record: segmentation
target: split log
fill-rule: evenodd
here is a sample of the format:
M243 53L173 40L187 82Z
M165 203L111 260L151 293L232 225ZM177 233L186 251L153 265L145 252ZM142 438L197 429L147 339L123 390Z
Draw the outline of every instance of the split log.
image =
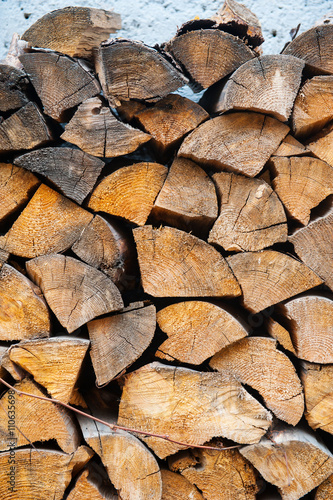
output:
M209 364L212 368L222 372L226 371L233 375L242 383L254 388L262 397L267 407L280 419L292 425L296 425L302 417L304 410L304 398L301 383L289 358L276 348L276 343L274 339L259 337L248 337L240 340L226 347L213 356Z
M257 113L240 112L217 117L201 125L184 140L177 155L188 158L200 164L220 170L226 170L253 177L260 172L269 158L289 131L289 127L273 118Z
M91 343L91 347L90 354L97 380L97 386L103 386L118 376L140 356L152 341L156 327L156 310L154 305L146 305L141 302L136 302L125 308L117 314L92 321L87 324Z
M109 35L121 29L121 19L119 14L101 9L82 7L66 7L66 8L55 10L47 14L40 18L22 35L22 39L28 41L34 47L42 47L66 54L72 57L79 57L90 58L94 49L98 47L101 42L108 39Z
M264 437L259 443L241 448L240 451L245 458L247 458L267 481L277 486L282 496L282 500L297 500L323 482L333 471L333 456L327 447L319 442L315 436L307 431L297 428L283 428L273 433L271 439Z
M157 220L161 220L171 225L187 231L192 231L196 233L202 231L206 233L216 219L218 214L218 206L216 193L214 184L208 175L197 165L192 161L181 158L176 158L173 162L161 190L156 198L152 212L153 217Z
M270 317L265 320L265 326L268 332L273 338L277 340L282 347L296 356L296 351L295 351L289 331L285 328L276 320Z
M18 157L14 161L15 165L22 167L27 170L40 174L50 180L62 194L80 204L92 190L101 171L104 165L104 162L78 149L66 147L57 148L53 147L49 147L30 152Z
M117 105L117 112L123 121L130 123L136 119L136 115L147 108L147 106L144 102L138 101L128 100L130 101L123 100L125 101L120 101L119 105Z
M285 318L288 330L290 333L297 356L302 359L312 362L319 363L333 363L333 338L332 334L333 316L333 301L332 296L322 295L318 294L305 295L287 301L277 306L277 312Z
M5 112L18 109L28 104L29 100L26 94L28 83L25 73L19 69L9 65L0 63L0 112Z
M333 497L333 474L327 478L318 488L316 492L315 499L316 500L326 500Z
M29 102L28 104L21 108L1 123L0 124L0 154L16 151L33 149L38 146L41 146L51 141L52 137L44 118L36 104Z
M75 453L68 454L60 451L41 448L31 449L18 449L0 453L0 489L8 499L33 500L43 500L47 499L58 500L62 500L64 493L72 478L72 474L78 471L86 464L93 454L92 450L85 446L80 446Z
M141 162L136 164L121 168L104 178L92 193L88 207L96 212L104 212L114 216L121 217L140 226L145 224L152 209L155 200L162 187L168 172L167 168L157 163Z
M7 264L3 264L0 273L0 340L18 340L42 337L49 337L51 328L49 311L40 289L25 276L13 267Z
M69 401L80 373L81 366L89 346L89 341L85 339L63 337L59 336L48 339L42 339L25 341L11 346L9 353L10 360L18 365L32 375L37 383L43 386L54 399L60 400L65 403Z
M204 500L204 498L195 486L189 482L186 478L179 474L170 471L165 469L161 469L162 487L162 495L161 500L183 500L186 498L193 500Z
M183 451L169 458L169 467L173 470L180 470L181 474L193 484L196 485L203 494L206 500L256 500L256 494L259 490L257 479L258 474L248 461L240 454L238 450L225 450L217 451L213 450L197 449L199 450Z
M6 234L0 237L0 248L13 254L27 258L31 258L48 253L62 252L70 248L78 238L85 227L89 224L93 217L93 215L58 193L42 183L26 207Z
M228 257L227 261L239 282L243 293L242 302L245 308L249 309L251 312L256 313L268 307L321 284L322 280L309 268L301 262L287 255L271 250L266 250L259 252L245 252Z
M84 469L82 473L78 476L76 480L75 485L66 498L69 500L81 500L85 499L94 500L118 500L119 498L115 490L114 491L110 488L106 488L101 485L101 477L91 466L89 469L89 465Z
M178 89L187 83L187 80L180 71L156 50L147 46L142 43L124 39L119 39L104 43L100 47L96 59L96 70L103 89L104 94L108 99L112 106L118 106L122 100L136 99L140 100L155 101Z
M221 172L213 176L217 189L220 205L220 213L209 234L208 242L222 246L227 251L256 251L272 245L278 242L283 242L287 240L287 221L283 206L278 197L267 183L259 179L252 179L226 172Z
M205 242L194 236L174 228L164 227L156 230L149 226L133 229L134 238L136 243L143 287L145 292L156 297L231 297L240 295L241 291L237 281L226 262L219 252Z
M62 326L70 333L89 321L100 315L119 310L124 306L119 290L105 274L90 266L74 258L57 254L52 254L35 258L26 263L27 273L41 289L48 304L57 317Z
M217 305L202 301L187 301L173 304L161 310L157 314L157 322L162 331L168 335L168 339L160 345L155 355L162 359L166 359L170 361L176 359L182 362L192 364L200 364L204 361L229 344L234 342L248 335L249 331L248 325L222 305Z
M264 55L246 62L235 71L226 83L212 108L215 113L220 112L225 112L229 110L244 110L255 111L261 113L266 113L283 122L287 121L291 113L294 102L301 83L302 73L305 63L301 60L292 56L280 55Z
M311 28L298 36L291 42L287 46L283 51L283 54L295 56L305 61L315 74L333 74L333 51L332 47L333 25L328 24Z
M20 211L32 196L35 189L39 186L40 182L34 175L9 163L0 163L0 220L1 222L13 214L18 210Z
M64 453L74 453L80 444L80 439L76 424L74 419L68 410L41 400L35 399L29 396L22 395L18 396L13 390L9 390L1 397L0 404L0 450L4 451L12 448L11 443L15 443L14 448L28 445L35 442L55 440ZM32 380L26 379L14 386L16 390L26 392L38 396L45 397L45 395ZM9 420L11 417L15 424L10 425Z
M106 426L85 417L80 416L79 421L85 441L100 457L107 471L112 483L118 491L122 500L161 500L162 484L159 465L153 455L140 440L133 435L121 430L115 431ZM106 419L110 424L114 423L111 418Z
M84 151L92 155L100 157L116 157L134 152L141 145L150 140L151 136L141 131L119 121L112 113L109 107L103 105L99 97L88 99L81 104L71 120L65 127L65 131L61 136L62 139L76 145Z
M165 45L164 49L171 54L184 70L185 74L189 76L195 90L201 90L207 88L237 69L241 65L247 61L255 57L255 53L241 40L236 36L230 34L217 29L201 29L186 32L182 34L178 34Z
M296 137L306 137L314 134L320 131L333 117L333 97L332 92L333 76L317 76L305 82L301 88L295 101L292 116L292 128Z
M304 389L306 408L305 416L309 425L315 430L319 428L329 433L333 434L333 420L332 416L333 406L333 365L328 365L316 364L303 361L301 367L301 371L300 375Z
M326 162L333 167L333 155L332 151L333 145L333 124L330 124L315 136L311 138L307 146L311 152L315 154L317 157Z
M273 156L280 156L284 157L297 156L301 156L309 153L308 149L302 144L298 141L289 133L283 140L277 150L273 154Z
M328 196L333 193L333 167L321 160L306 156L289 158L277 157L271 159L269 163L270 169L273 175L272 186L284 205L289 216L304 225L307 225L310 219L311 210L315 207Z
M43 105L44 113L62 123L65 119L67 110L100 93L101 89L97 79L81 63L66 56L50 52L32 52L20 56L20 60Z

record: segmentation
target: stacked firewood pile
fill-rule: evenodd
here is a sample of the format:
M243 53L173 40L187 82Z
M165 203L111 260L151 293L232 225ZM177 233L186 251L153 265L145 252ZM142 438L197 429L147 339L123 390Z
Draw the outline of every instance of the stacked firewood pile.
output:
M6 60L0 66L0 264L0 384L0 498L7 500L83 499L162 500L253 500L257 498L296 500L310 493L317 500L333 498L333 152L333 25L321 24L294 38L279 55L261 55L262 33L256 16L233 0L228 0L214 18L188 21L167 44L154 48L126 39L106 39L121 26L118 14L74 6L45 15L16 40ZM197 92L206 89L199 104L174 92L188 84Z

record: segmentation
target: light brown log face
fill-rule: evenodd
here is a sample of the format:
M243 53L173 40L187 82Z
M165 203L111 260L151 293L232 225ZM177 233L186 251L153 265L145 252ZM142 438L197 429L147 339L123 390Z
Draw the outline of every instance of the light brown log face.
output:
M287 329L282 326L281 324L269 316L265 321L265 326L269 334L278 341L281 346L293 354L296 355L296 354L291 338L290 334Z
M0 63L0 111L3 112L20 108L28 103L28 99L25 93L28 82L24 72L19 69L9 65Z
M269 158L277 148L282 140L288 133L290 127L272 118L259 113L240 112L216 117L201 125L184 140L177 155L188 158L200 164L213 167L219 170L226 170L252 177L260 172Z
M308 149L302 143L298 141L289 133L283 140L277 150L273 154L273 156L280 156L285 157L296 156L300 156L308 153Z
M173 439L192 444L202 444L215 436L223 436L240 443L257 442L270 426L271 416L241 385L236 379L227 374L198 372L183 368L163 365L159 363L152 363L126 376L119 411L118 423L140 430L162 434L166 434ZM161 459L185 447L183 446L152 437L143 438Z
M88 464L88 468L85 468L81 474L77 477L75 485L68 495L67 500L82 500L86 499L93 500L118 500L118 495L115 490L113 492L110 487L106 489L102 483L101 477L95 463L94 462L94 467L89 467L90 464Z
M325 500L329 498L332 498L333 494L333 474L330 476L320 485L319 486L316 493L315 500Z
M145 226L133 230L135 240L137 248L142 282L145 292L156 297L205 297L238 296L241 292L238 284L224 258L212 247L198 238L176 229L168 227L155 230L150 226Z
M240 284L243 294L242 304L252 312L256 313L283 300L320 285L322 281L313 271L304 264L293 258L279 252L268 250L260 252L246 252L228 257L227 260L236 277Z
M161 500L182 500L186 498L193 500L204 500L204 498L199 492L196 487L192 484L184 477L179 474L172 472L168 470L163 469L161 470L162 486L162 495Z
M333 125L329 124L323 129L315 136L309 139L308 148L313 153L322 160L326 162L333 167L333 155L332 151L333 141Z
M40 183L40 181L32 174L23 169L17 167L9 163L0 163L0 222L1 222L20 208L29 200L33 193Z

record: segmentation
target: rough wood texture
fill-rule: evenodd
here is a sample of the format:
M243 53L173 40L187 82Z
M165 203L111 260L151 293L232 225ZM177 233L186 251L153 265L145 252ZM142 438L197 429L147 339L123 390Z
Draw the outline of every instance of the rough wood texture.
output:
M134 151L141 145L150 140L151 136L141 131L119 121L112 113L109 107L103 105L100 97L95 97L86 100L81 104L71 120L65 127L65 131L61 136L62 139L74 144L84 151L92 155L99 157L116 157L130 153Z
M316 492L315 499L316 500L326 500L333 497L333 474L327 478L318 488Z
M256 313L270 306L321 284L322 280L308 267L294 258L276 251L270 250L265 250L260 252L245 252L228 257L227 261L240 284L243 294L242 302L244 306L252 312Z
M88 206L90 208L96 212L105 212L111 215L121 217L141 226L145 224L152 209L155 200L164 183L168 171L166 167L158 163L146 162L141 162L130 166L121 168L104 178L92 193Z
M26 91L28 86L28 81L24 72L10 65L0 63L0 112L6 112L20 108L27 104L29 100L26 95Z
M131 100L127 101L126 100L122 100L117 107L117 111L122 120L129 123L133 121L140 112L148 108L145 102L139 101L135 101Z
M208 242L222 246L227 251L256 251L272 245L278 242L283 242L287 240L287 222L283 206L278 197L267 183L259 179L252 179L226 172L221 172L213 176L217 189L220 205L219 217L214 224L209 234Z
M279 322L270 317L265 320L265 326L269 334L278 341L281 346L296 356L296 352L293 345L290 334L287 329L282 326Z
M169 471L170 470L161 469L162 487L162 495L161 500L183 500L186 498L193 500L204 500L204 498L199 492L196 487L189 482L186 478L179 474Z
M108 383L116 377L141 356L144 351L149 345L153 338L156 326L156 310L154 305L145 306L145 304L140 302L132 304L117 314L92 321L88 323L88 329L91 342L91 347L90 354L97 380L97 386L102 386Z
M49 147L30 152L16 158L13 162L18 166L44 176L52 182L61 193L79 204L81 204L93 188L99 175L104 165L103 161L79 150L67 147L56 148L54 147Z
M115 32L121 28L121 20L120 15L106 10L83 7L66 7L66 8L55 10L47 14L40 18L22 35L22 39L28 41L32 46L46 48L66 54L72 57L79 57L90 58L94 48L97 48L102 41L107 40L110 34Z
M185 363L196 364L200 364L205 360L229 344L234 342L246 336L249 331L249 327L226 308L222 305L217 305L202 301L187 301L173 304L160 310L157 315L157 322L162 331L168 335L168 339L160 345L155 355L161 358L171 361L175 359Z
M38 189L26 207L6 234L0 237L0 248L13 254L24 257L31 258L48 253L57 252L62 252L70 248L80 235L83 230L89 223L92 219L93 215L58 193L47 186L42 184Z
M0 273L0 340L18 340L42 337L49 337L51 328L49 311L40 289L25 276L13 267L7 264L3 264Z
M176 36L166 44L165 50L171 53L184 70L185 74L189 76L192 83L197 86L199 90L207 88L224 77L232 72L245 62L255 57L255 53L241 40L237 37L219 30L213 29L201 29L188 32Z
M308 361L318 363L333 363L333 338L332 334L333 316L333 303L332 296L321 295L317 294L306 295L289 300L277 306L277 312L284 317L294 345L297 356Z
M83 435L85 440L88 444L100 457L107 471L112 483L119 492L122 500L160 500L162 491L162 483L159 466L154 456L139 439L133 435L121 430L113 431L109 427L80 416L79 420ZM114 423L111 418L106 418L107 422Z
M254 466L267 481L277 486L281 494L283 500L298 500L325 480L333 471L333 456L326 446L319 443L315 436L306 431L296 428L283 428L273 433L271 439L263 438L259 443L241 448L240 451Z
M333 80L333 76L317 76L305 82L300 90L295 101L292 116L292 128L296 137L306 137L315 134L329 122L333 117L333 96L332 92Z
M106 489L101 484L101 478L95 471L92 467L88 468L85 468L81 474L77 477L75 485L68 495L67 500L82 500L86 499L93 500L119 500L118 494L114 491L110 491L110 488Z
M123 307L123 302L119 291L112 281L101 272L94 268L74 258L56 254L52 254L35 258L26 263L27 273L40 287L48 304L57 317L62 326L70 333L89 321L100 315L119 310Z
M294 101L300 85L305 62L292 56L280 55L265 55L247 62L238 68L227 81L216 103L213 107L213 112L224 112L230 110L249 110L268 114L283 122L287 121L291 113Z
M295 156L300 156L308 153L309 152L307 148L293 137L291 134L288 134L283 140L277 150L273 154L273 156L280 156L284 157Z
M310 141L307 146L309 150L322 160L333 166L333 155L332 151L333 145L333 124L330 124L315 136L308 140Z
M174 228L166 227L155 230L150 226L133 229L134 238L136 243L143 287L145 292L156 297L206 297L237 296L241 294L240 287L225 260L216 250L205 242L196 237Z
M39 186L40 182L34 175L9 163L0 163L0 221L2 221L17 211L23 208L24 204L30 199L34 191Z
M44 113L61 122L65 120L65 111L100 93L100 86L96 78L81 63L66 56L50 52L35 52L22 55L20 59L43 105Z
M284 205L289 216L304 225L307 225L310 219L311 210L315 207L328 196L333 193L333 167L319 159L306 156L288 158L278 157L270 159L270 171L273 173L272 186Z
M262 397L267 407L280 419L292 425L296 425L302 417L304 410L304 398L301 383L289 358L277 349L275 340L261 337L248 337L240 340L226 347L213 356L209 364L213 368L222 372L227 371L233 375L241 382L257 390Z
M156 50L149 47L140 42L135 42L127 39L122 40L118 39L102 44L99 49L96 61L96 69L105 95L109 100L112 105L120 105L121 100L135 99L152 101L157 100L176 90L186 84L187 80L177 68L173 65Z
M46 144L52 140L51 132L48 128L44 118L35 103L30 102L0 123L0 154L23 150L28 150Z
M48 339L42 339L26 341L13 345L10 349L9 354L10 360L18 365L32 375L35 381L44 387L52 397L66 403L70 400L72 394L79 375L82 363L89 346L89 341L85 339L63 337L59 336Z
M289 127L273 118L257 113L240 112L217 117L201 125L184 140L177 155L191 159L196 162L220 170L227 170L253 177L260 172L269 158L289 131Z
M157 220L161 220L171 225L190 232L207 231L216 219L218 214L218 203L214 184L208 175L197 165L192 161L182 158L176 158L172 163L165 181L155 201L152 214Z

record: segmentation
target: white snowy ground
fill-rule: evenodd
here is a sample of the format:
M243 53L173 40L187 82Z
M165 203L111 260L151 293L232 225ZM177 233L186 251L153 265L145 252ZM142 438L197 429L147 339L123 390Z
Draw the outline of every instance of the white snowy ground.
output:
M216 12L222 5L224 0L211 0L210 2L202 0L116 0L112 1L100 0L76 0L72 4L70 0L0 0L0 60L6 55L13 32L21 34L40 17L50 11L72 5L78 5L113 10L121 15L123 29L115 35L142 41L149 45L165 42L175 34L177 27L196 16L207 18ZM242 2L256 14L262 24L263 34L266 40L263 45L264 54L279 53L290 38L289 31L301 23L300 32L307 30L317 21L333 9L333 1L329 0L242 0Z

